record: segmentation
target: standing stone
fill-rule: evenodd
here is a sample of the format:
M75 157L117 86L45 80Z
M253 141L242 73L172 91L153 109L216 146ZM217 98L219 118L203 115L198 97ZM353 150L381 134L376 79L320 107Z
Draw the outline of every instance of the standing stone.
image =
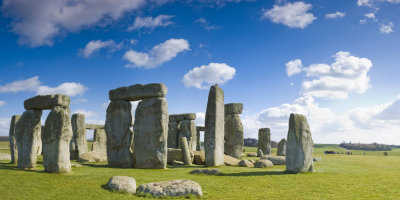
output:
M69 149L70 141L73 135L69 108L57 106L52 109L47 118L45 124L45 128L43 138L43 164L46 172L54 172L63 173L71 171L70 157L70 153Z
M263 157L264 156L262 150L260 149L258 149L257 153L257 157Z
M42 136L43 131L41 131L39 137L37 137L37 153L38 157L40 155L42 155L42 139L41 134Z
M286 139L282 139L278 144L277 152L277 156L285 156L286 152Z
M191 161L190 151L188 145L187 138L185 137L180 137L179 139L180 143L180 147L182 151L184 164L187 165L192 165L192 159Z
M104 129L95 129L94 132L93 138L94 138L93 142L92 151L107 151L107 142L106 133ZM133 140L133 137L132 138Z
M181 137L186 137L187 139L188 146L190 150L194 151L196 150L197 140L196 126L194 120L182 120L184 121L180 121L179 135L179 139Z
M18 163L18 167L23 168L35 168L36 166L37 157L38 137L40 137L41 129L41 119L42 111L38 110L26 110L16 124L15 127L15 135L17 143L18 154L18 158L17 163Z
M163 98L153 98L151 99L143 99L138 105L135 112L134 133L135 158L136 160L135 164L137 168L162 169L166 168L167 160L167 144L168 124L169 118L167 101Z
M239 114L241 114L243 109L243 104L239 103L232 103L230 104L225 104L225 139L224 148L225 154L239 159L242 155L243 151L244 138L243 137L243 128L241 120Z
M215 86L211 86L209 93L207 106L205 120L205 136L204 140L205 146L205 160L206 158L205 164L208 166L217 166L224 165L224 94L222 89L216 84Z
M10 149L11 157L11 163L16 163L18 160L18 153L17 142L15 132L15 126L17 122L18 122L21 117L21 115L13 115L10 123L9 136Z
M270 129L268 128L261 128L260 130L259 128L258 141L258 149L260 149L263 153L265 155L271 154L271 142L270 135L271 137Z
M200 131L198 130L196 130L196 151L201 151L200 134Z
M286 156L286 171L293 173L306 172L313 172L313 156L312 158L313 151L313 146L314 146L311 133L306 117L300 114L291 114L289 121L289 128L287 137Z
M167 144L168 148L177 148L179 147L178 143L179 129L179 122L171 121L168 124L168 135Z
M133 160L133 155L130 149L132 138L132 132L130 128L132 121L131 103L129 101L120 100L116 101L111 101L107 109L106 116L105 128L107 141L107 152L108 164L113 167L131 168L134 165Z
M71 123L73 132L73 136L71 141L71 145L72 149L70 148L71 157L75 157L72 159L76 159L82 154L88 152L87 142L85 124L85 118L83 114L78 113L73 115L72 116Z

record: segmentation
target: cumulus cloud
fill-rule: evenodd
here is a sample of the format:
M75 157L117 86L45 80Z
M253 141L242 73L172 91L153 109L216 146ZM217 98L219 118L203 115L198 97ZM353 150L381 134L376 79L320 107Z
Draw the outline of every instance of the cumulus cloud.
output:
M132 50L127 51L122 58L130 63L124 67L143 68L148 69L157 67L161 65L166 62L167 62L176 57L179 53L189 49L189 44L187 40L183 39L170 39L162 43L157 45L152 48L149 52L145 53Z
M198 19L194 22L200 24L203 28L209 31L211 30L215 30L220 28L219 26L211 25L210 22L209 22L204 18L200 18Z
M31 92L35 91L39 88L41 83L40 83L38 75L33 77L28 79L15 81L4 85L0 85L0 93L4 93L11 92L15 93L18 92L22 92L26 91Z
M150 29L154 29L158 27L163 27L168 26L173 24L173 22L169 20L175 16L169 15L160 15L154 18L152 17L136 17L133 25L129 27L128 26L128 31L136 30L144 28Z
M183 80L185 86L188 87L193 87L201 89L208 89L211 85L216 84L223 84L232 79L236 73L236 69L224 63L210 63L210 64L197 67L194 68L184 75Z
M376 18L375 13L366 13L364 16L371 19L375 19Z
M74 113L78 113L83 114L85 115L85 119L92 119L98 117L98 116L97 112L93 111L91 111L83 109L78 109L73 112Z
M107 48L111 49L112 52L121 48L121 46L120 44L116 44L113 40L101 41L103 40L93 40L89 42L88 42L84 48L79 50L79 52L78 54L86 58L88 58L93 54L100 51L102 49Z
M0 118L0 135L8 135L9 133L10 121L12 120L9 118Z
M371 6L369 7L373 6L373 3L378 2L387 2L395 4L399 4L400 2L400 0L357 0L358 7L359 6Z
M393 30L394 24L391 22L390 22L386 24L380 24L379 28L380 32L384 34L388 34L394 32Z
M1 101L0 99L0 107L5 105L7 103L5 101Z
M275 5L269 10L264 11L262 18L268 19L275 23L280 23L285 25L291 28L299 28L303 29L304 28L313 22L316 18L313 14L308 12L312 7L312 5L311 4L307 4L303 2L295 2L293 3L288 3L281 6L279 5Z
M62 94L70 96L82 95L83 94L87 91L88 88L83 85L79 83L69 82L65 82L67 83L63 83L56 87L40 86L37 91L38 96L39 95L56 94Z
M287 63L286 64L286 72L289 77L299 73L301 73L302 69L302 63L300 59L294 59L296 60L292 60Z
M205 126L205 113L203 112L198 112L197 111L196 116L195 122L196 126Z
M345 17L345 13L343 12L342 12L336 11L338 12L326 14L325 17L329 19L341 18Z

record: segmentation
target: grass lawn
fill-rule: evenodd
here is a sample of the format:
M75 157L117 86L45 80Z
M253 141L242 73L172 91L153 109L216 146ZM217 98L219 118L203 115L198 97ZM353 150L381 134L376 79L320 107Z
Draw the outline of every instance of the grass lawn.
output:
M220 168L224 173L219 176L195 175L189 174L190 171L201 166L171 167L165 170L122 169L116 168L110 168L105 164L87 164L83 167L73 169L72 174L54 174L44 173L40 157L37 170L22 170L11 164L0 160L0 199L140 199L144 198L122 193L111 192L103 188L109 178L115 175L131 176L135 178L138 185L149 182L179 179L188 179L198 182L203 188L203 199L400 199L400 149L395 149L387 156L383 156L383 152L368 152L365 157L362 151L353 151L353 156L341 155L324 155L323 150L345 151L336 145L316 145L314 156L322 157L322 161L315 163L316 173L294 174L288 174L284 173L285 166L276 166L266 169L231 167L225 166ZM257 149L246 147L246 153ZM0 143L0 148L7 147L7 144Z

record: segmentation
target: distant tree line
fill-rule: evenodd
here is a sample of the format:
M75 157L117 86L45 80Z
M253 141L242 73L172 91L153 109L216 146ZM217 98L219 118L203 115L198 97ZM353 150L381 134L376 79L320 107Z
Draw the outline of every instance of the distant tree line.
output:
M344 143L339 144L339 146L346 149L354 150L358 150L375 151L391 151L392 149L391 145L380 144L376 143L369 144L355 143L346 143L342 142Z
M258 140L253 138L245 138L244 141L244 146L251 147L257 147L258 143ZM278 144L279 143L275 141L271 141L271 147L273 148L277 148Z

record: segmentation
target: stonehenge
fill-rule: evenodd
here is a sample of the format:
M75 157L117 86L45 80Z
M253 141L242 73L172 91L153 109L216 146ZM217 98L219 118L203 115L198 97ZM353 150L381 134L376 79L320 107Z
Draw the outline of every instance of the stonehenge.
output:
M286 152L286 141L287 143L286 139L282 139L278 144L277 151L277 156L285 156Z
M184 164L187 165L191 165L192 163L191 157L190 155L190 151L188 145L187 138L185 137L180 137L179 140L181 149L183 156Z
M289 128L287 136L286 151L286 171L292 173L309 172L313 172L313 156L312 158L314 142L313 142L311 133L306 117L300 114L295 114L291 113L289 121Z
M185 113L183 114L177 114L169 115L168 134L168 148L180 148L179 144L179 138L182 137L186 137L188 142L189 149L192 150L196 150L197 144L197 137L196 126L194 121L196 118L196 114L194 113Z
M205 148L205 164L208 166L217 166L224 165L224 123L224 94L222 89L216 84L210 88L208 99L206 112L205 119L205 134L204 138Z
M264 156L265 155L271 154L271 136L270 129L268 128L261 128L260 130L259 128L258 139L258 150L261 150Z
M196 141L197 139L196 144L196 151L201 151L201 139L200 132L203 131L203 132L205 131L205 127L203 126L196 126Z
M15 133L15 126L17 122L18 122L21 117L21 115L13 115L11 119L9 133L10 150L11 156L11 163L16 163L18 159L18 154L17 141Z
M71 160L75 160L78 159L79 155L88 152L87 142L85 124L85 117L83 114L77 113L72 115L71 122L73 134L73 136L70 143L70 156Z
M239 115L242 113L243 108L243 104L241 103L231 103L229 104L225 104L224 108L225 110L225 131L224 140L225 138L224 148L225 154L239 159L242 156L243 150L244 139L243 134L243 128L241 120Z
M93 137L93 142L91 151L102 151L106 152L107 148L107 140L106 136L105 127L104 125L92 124L85 124L85 129L92 130L94 130Z

